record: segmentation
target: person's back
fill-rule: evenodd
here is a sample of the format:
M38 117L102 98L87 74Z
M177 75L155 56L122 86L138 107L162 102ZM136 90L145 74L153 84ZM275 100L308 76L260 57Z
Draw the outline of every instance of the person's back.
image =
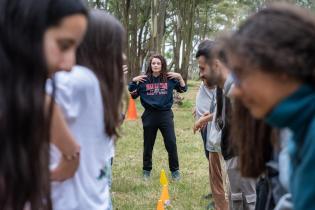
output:
M52 198L55 209L83 210L88 209L105 209L109 207L108 199L109 195L109 188L108 184L109 180L110 160L114 153L114 143L112 139L105 134L104 127L104 113L102 100L99 83L96 77L92 71L84 67L77 66L70 72L63 72L57 73L55 77L56 81L56 101L61 108L67 121L69 127L76 140L81 145L80 165L74 177L63 182L53 182L52 189ZM59 153L53 149L52 152L52 165L55 165L59 158Z

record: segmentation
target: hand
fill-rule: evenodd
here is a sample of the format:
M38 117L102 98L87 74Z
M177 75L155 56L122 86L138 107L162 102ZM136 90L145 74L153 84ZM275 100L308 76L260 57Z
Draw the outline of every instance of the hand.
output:
M169 79L174 79L181 80L182 78L181 74L174 72L169 72L168 71L167 76Z
M132 79L133 82L144 82L146 80L147 76L148 75L139 75L141 76L137 76Z
M196 132L196 131L200 131L208 124L206 123L205 123L200 120L201 118L199 120L195 122L193 130L194 135Z
M210 116L210 112L206 112L200 117L202 118L206 118L204 117Z
M137 90L135 90L129 93L132 95L137 93Z
M210 112L205 112L199 119L199 122L200 120L201 124L205 124L206 125L211 119L212 121L213 114L208 113Z
M193 129L194 135L196 131L199 131L204 128L211 119L213 115L214 114L211 114L208 112L204 113L199 119L199 120L196 121Z
M51 180L54 181L63 181L72 177L73 177L79 166L80 158L79 156L76 157L70 160L68 159L63 155L57 167L51 171Z

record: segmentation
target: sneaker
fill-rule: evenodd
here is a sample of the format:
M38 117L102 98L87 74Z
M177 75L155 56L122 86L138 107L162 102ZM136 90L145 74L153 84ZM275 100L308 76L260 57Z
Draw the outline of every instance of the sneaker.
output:
M213 202L211 202L207 205L206 210L215 210L215 207Z
M150 175L151 171L143 170L143 178L144 180L148 180L150 177Z
M178 170L171 172L172 179L175 181L181 180L180 179L180 174L179 170Z

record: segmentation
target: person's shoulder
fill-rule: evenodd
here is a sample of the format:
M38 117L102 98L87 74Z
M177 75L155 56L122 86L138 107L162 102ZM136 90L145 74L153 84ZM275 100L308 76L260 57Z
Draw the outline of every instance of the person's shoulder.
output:
M79 80L85 80L85 78L93 77L94 74L93 73L91 70L83 66L79 66L77 65L73 67L72 68L70 71L59 71L55 74L55 78L58 80L70 80L74 79Z
M77 66L79 65L75 66L74 66L71 72L69 73L73 75L73 77L77 78L78 80L87 81L93 80L97 79L96 75L94 73L91 69L88 68L83 66Z
M99 85L99 82L96 76L92 70L86 67L82 66L74 66L71 72L70 73L73 80L74 81L72 81L75 87L91 88Z
M62 71L64 72L59 72L55 75L56 79L56 84L59 90L60 89L66 89L71 90L72 93L85 91L83 92L85 92L99 87L99 83L97 78L93 71L85 67L81 66L75 66L71 69L72 70L68 72Z

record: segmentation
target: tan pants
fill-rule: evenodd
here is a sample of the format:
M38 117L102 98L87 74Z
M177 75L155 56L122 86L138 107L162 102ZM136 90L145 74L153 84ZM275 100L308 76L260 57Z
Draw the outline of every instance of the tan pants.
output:
M225 180L222 172L224 171L221 164L223 162L221 154L217 152L210 152L209 155L209 171L210 185L212 192L212 194L216 210L228 210L228 202L225 195L224 180Z

